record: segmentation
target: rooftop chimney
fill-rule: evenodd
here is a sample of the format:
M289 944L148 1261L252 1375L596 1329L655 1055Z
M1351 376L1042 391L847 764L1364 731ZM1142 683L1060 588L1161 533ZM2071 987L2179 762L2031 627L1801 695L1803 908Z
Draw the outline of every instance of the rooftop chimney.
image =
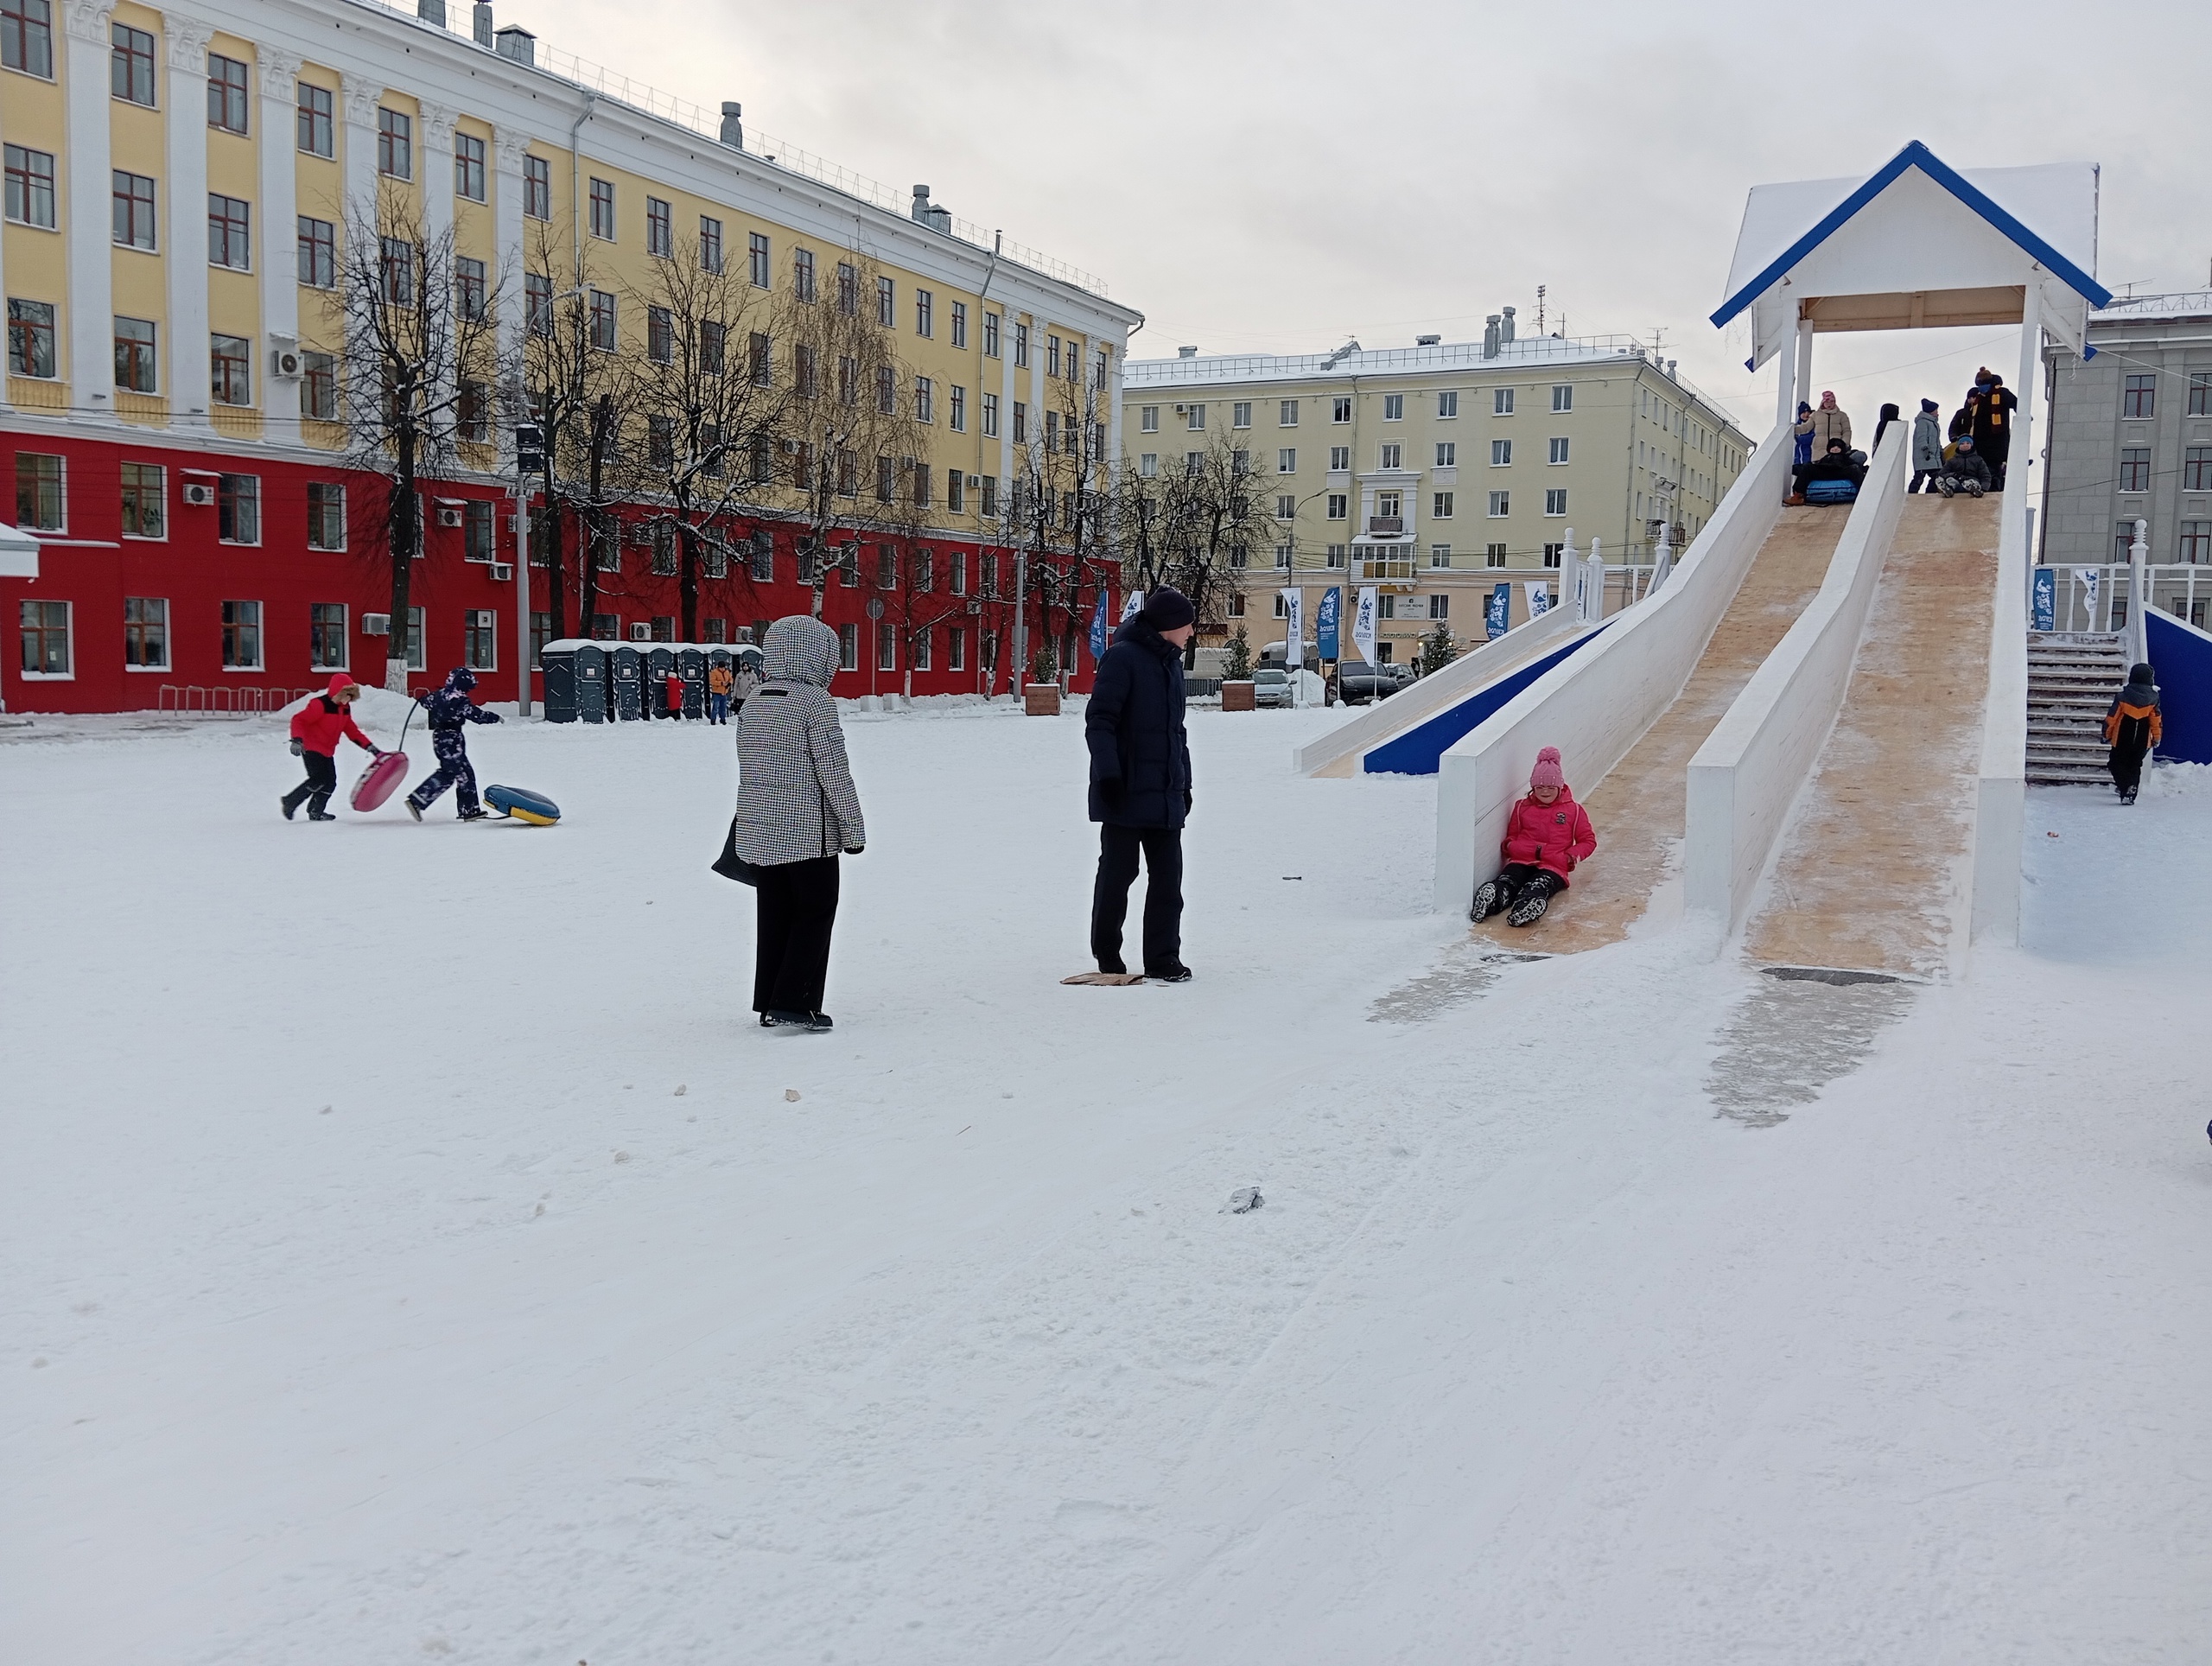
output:
M483 0L477 0L473 8L473 37L476 44L486 49L492 49L494 45L494 32L493 6Z
M1678 379L1675 375L1678 360L1671 359L1666 361L1666 371L1669 379Z
M499 55L527 67L535 67L535 35L526 30L512 25L497 29L495 35L495 50Z
M721 120L718 138L722 145L742 151L744 145L741 118L742 107L741 102L723 101L721 106Z
M1501 339L1502 343L1510 343L1515 340L1516 334L1515 317L1516 309L1510 305L1502 308L1502 322Z
M1501 344L1501 318L1499 315L1491 315L1486 317L1484 334L1482 356L1487 359L1499 357Z
M419 20L442 29L447 25L446 9L444 0L417 0L417 15Z
M931 187L925 184L917 184L912 187L912 200L910 209L910 217L942 234L950 235L951 217L948 210L931 203Z
M1179 359L1192 359L1198 356L1198 349L1195 345L1178 347L1178 355Z
M1416 335L1416 347L1431 347L1440 345L1442 338L1440 334L1433 334Z

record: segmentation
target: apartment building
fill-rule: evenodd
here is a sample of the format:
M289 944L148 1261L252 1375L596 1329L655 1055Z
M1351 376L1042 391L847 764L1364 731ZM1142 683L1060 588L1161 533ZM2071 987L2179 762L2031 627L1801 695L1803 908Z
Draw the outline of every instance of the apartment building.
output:
M1518 336L1512 307L1490 318L1483 340L1452 344L1426 335L1408 348L1364 350L1356 341L1325 355L1202 355L1188 347L1173 359L1132 361L1124 373L1122 423L1128 463L1142 474L1180 469L1224 430L1248 460L1260 495L1275 500L1274 548L1244 550L1221 631L1244 624L1254 647L1283 640L1281 589L1303 589L1309 630L1320 595L1332 584L1378 588L1378 658L1403 663L1440 621L1462 647L1484 640L1484 605L1501 581L1511 584L1512 623L1526 618L1528 585L1558 566L1571 529L1578 551L1599 538L1609 563L1645 560L1662 523L1678 550L1701 528L1743 467L1751 442L1721 410L1681 379L1656 351L1628 337Z
M423 549L411 572L411 618L390 620L391 563L365 534L382 482L345 467L348 434L334 400L346 346L338 306L349 233L391 205L453 252L454 307L489 306L506 364L547 307L588 290L595 348L653 353L652 263L696 248L702 263L744 273L762 296L841 302L839 273L866 270L864 307L894 345L899 384L883 391L919 423L921 455L896 459L902 500L919 509L920 556L880 563L847 550L823 609L847 644L839 693L974 690L1004 629L1016 482L1034 477L1050 413L1095 396L1103 418L1077 448L1056 419L1050 437L1089 470L1117 454L1122 347L1140 314L1109 300L1096 280L955 219L918 187L912 200L788 148L747 140L736 104L711 113L645 91L492 19L492 7L423 0L407 11L372 0L195 0L190 9L0 0L0 135L6 142L6 209L0 245L9 348L0 435L17 522L41 542L38 577L0 580L0 602L20 623L0 687L12 709L108 710L181 703L253 708L345 669L379 681L391 640L426 679L467 663L495 699L518 693L517 480L511 404L464 385L460 465L424 486ZM781 467L762 467L699 584L696 635L726 642L811 600L795 525L803 502ZM667 550L621 538L582 633L669 640L680 609ZM931 589L919 628L912 606L870 607L902 585ZM554 628L543 577L529 601L536 642ZM751 364L796 376L787 356L757 349ZM1079 620L1057 616L1045 626L1069 642Z
M2145 519L2150 562L2156 566L2212 564L2212 290L2120 299L2090 315L2088 337L2094 358L2051 348L2046 363L2050 405L2048 477L2039 544L2041 561L2069 566L2128 561L2137 518ZM2188 606L2202 626L2206 601L2190 586Z

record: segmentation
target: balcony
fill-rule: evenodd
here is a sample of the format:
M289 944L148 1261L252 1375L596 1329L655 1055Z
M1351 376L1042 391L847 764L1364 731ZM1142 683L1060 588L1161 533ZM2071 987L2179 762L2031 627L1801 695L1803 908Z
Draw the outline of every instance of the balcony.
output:
M1366 529L1368 537L1402 537L1406 531L1402 516L1370 515L1367 519Z
M1417 584L1417 569L1415 555L1410 550L1402 552L1368 554L1356 550L1351 565L1351 581L1356 584L1372 585L1395 591L1411 591Z

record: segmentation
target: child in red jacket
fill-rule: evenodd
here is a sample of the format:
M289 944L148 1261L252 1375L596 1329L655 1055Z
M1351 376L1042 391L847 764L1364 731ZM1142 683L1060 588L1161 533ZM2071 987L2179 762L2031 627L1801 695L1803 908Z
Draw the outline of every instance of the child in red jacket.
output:
M341 672L332 675L326 695L308 699L290 722L291 750L306 762L306 779L279 801L284 818L290 821L303 800L307 804L310 822L337 820L324 807L338 785L334 754L340 739L347 737L378 758L383 754L353 722L350 709L360 690L351 676Z
M1478 922L1508 908L1508 925L1518 927L1532 924L1546 912L1550 897L1568 887L1570 872L1595 851L1596 840L1592 823L1565 784L1558 748L1541 748L1531 773L1529 795L1515 804L1501 851L1503 865L1497 877L1477 887L1470 919Z

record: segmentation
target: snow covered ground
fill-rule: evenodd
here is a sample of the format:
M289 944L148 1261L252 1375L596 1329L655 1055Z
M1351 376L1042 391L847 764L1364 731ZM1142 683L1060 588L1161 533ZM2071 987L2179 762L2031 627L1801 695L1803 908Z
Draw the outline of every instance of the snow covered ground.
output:
M702 726L475 731L480 769L558 798L562 827L276 819L294 770L275 722L53 722L0 734L0 1033L7 1092L0 1422L0 1658L87 1666L184 1663L1519 1663L1704 1666L2202 1662L2212 1631L2211 1165L2203 1064L2212 976L2212 785L2164 773L2133 812L2088 792L2031 795L2027 948L1979 955L1966 982L1914 993L1866 1028L1866 1062L1806 1103L1766 1092L1745 1031L1772 982L1662 929L1587 957L1486 966L1427 906L1432 783L1294 779L1285 759L1323 714L1195 715L1187 987L1062 989L1084 957L1090 866L1079 727L998 710L849 720L871 849L849 868L825 1037L760 1032L749 1018L750 895L709 875L733 784L728 734Z

